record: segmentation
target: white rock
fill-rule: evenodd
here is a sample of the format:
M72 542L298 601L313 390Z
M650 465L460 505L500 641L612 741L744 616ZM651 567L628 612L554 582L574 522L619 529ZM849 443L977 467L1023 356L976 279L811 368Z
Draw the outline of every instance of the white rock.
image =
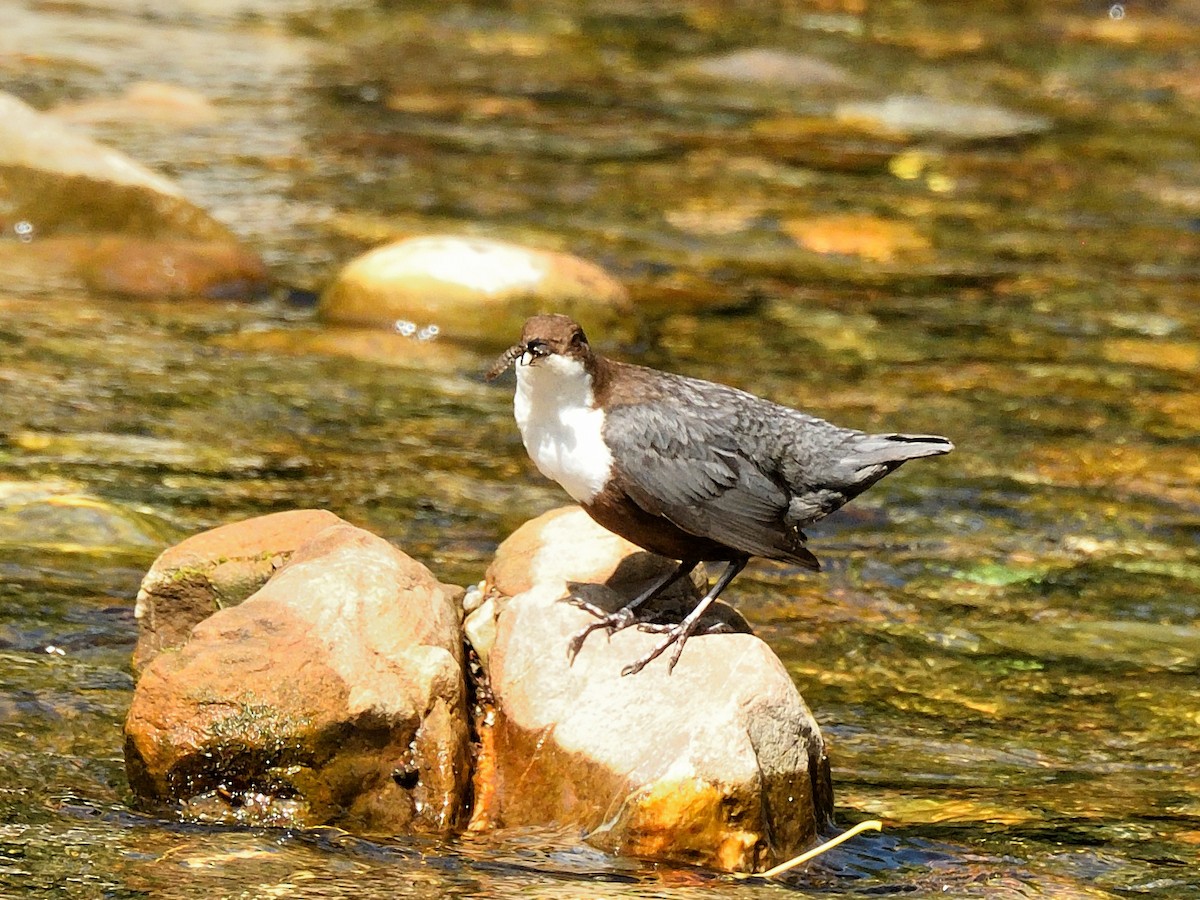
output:
M661 658L633 676L621 676L622 668L648 652L661 637L631 628L606 639L603 632L592 633L571 665L566 652L570 637L594 620L590 614L563 601L568 590L608 609L618 607L639 585L675 563L650 555L600 528L578 508L554 511L525 524L502 544L486 581L496 600L496 633L486 665L496 710L484 742L491 752L477 774L475 827L582 824L589 842L613 853L693 862L734 871L756 870L789 857L812 840L831 815L832 801L824 744L817 725L781 663L765 643L748 633L702 634L691 639L672 673ZM695 585L685 584L680 592L686 608L695 600ZM726 607L726 622L737 628L738 616Z
M597 265L574 256L486 238L445 235L431 235L400 240L371 250L347 264L321 298L321 316L329 323L390 327L403 319L420 328L434 323L442 334L454 337L495 337L510 318L517 323L533 312L551 310L581 315L585 321L610 320L630 306L626 289Z

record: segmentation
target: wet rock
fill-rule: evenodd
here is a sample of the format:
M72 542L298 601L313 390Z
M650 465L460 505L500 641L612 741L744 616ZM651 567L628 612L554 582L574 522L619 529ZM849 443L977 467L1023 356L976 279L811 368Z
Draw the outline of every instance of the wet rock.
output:
M1093 41L1121 45L1136 45L1144 48L1153 47L1162 50L1169 48L1192 48L1195 41L1195 23L1180 17L1153 15L1149 9L1137 9L1137 15L1125 15L1122 7L1122 14L1105 16L1087 15L1054 16L1052 28L1061 31L1061 38L1067 41Z
M158 240L109 236L91 242L78 270L87 288L96 292L132 297L175 298L193 296L216 298L250 297L264 294L270 285L270 278L264 263L257 255L231 242L176 239Z
M82 485L66 482L0 481L0 545L11 542L24 547L35 546L60 552L135 549L144 551L161 546L171 538L173 532L166 523L142 512L87 494Z
M156 124L185 127L209 124L219 119L219 113L210 101L200 93L181 86L157 82L140 82L130 85L120 96L97 98L78 103L62 104L53 108L49 113L62 120L79 123L110 122L151 122Z
M1052 122L1044 117L1020 114L999 107L977 104L945 102L917 95L894 95L882 101L840 103L835 110L835 117L838 121L891 135L903 135L914 138L934 137L972 141L981 141L1028 136L1048 132L1052 126Z
M681 76L731 83L787 88L824 87L849 84L852 79L845 69L817 57L771 48L750 48L691 61L681 66L678 71Z
M161 651L179 648L186 641L194 626L219 610L235 606L257 591L289 560L298 547L329 526L345 523L339 517L325 510L295 510L266 515L221 526L190 537L160 554L142 580L134 613L140 629L132 663L135 674L142 672Z
M889 220L867 215L837 215L798 219L790 219L782 223L781 228L802 247L818 254L855 256L878 262L891 262L897 259L927 256L932 244L915 226L905 222Z
M758 151L773 159L808 168L828 171L863 173L884 171L889 160L904 148L905 142L899 135L889 135L887 141L873 134L870 140L864 140L860 128L835 121L825 116L784 114L766 117L751 124L750 131Z
M435 339L423 340L416 335L405 335L392 330L323 327L303 328L292 327L275 330L243 330L215 339L214 344L244 350L303 356L316 355L352 358L376 364L431 372L460 374L484 369L489 364L459 344L446 340Z
M268 273L259 256L239 246L227 229L189 201L175 184L114 150L76 132L53 116L40 113L14 97L0 93L0 230L19 239L0 241L0 269L7 289L20 293L75 290L135 297L171 298L189 296L233 298L260 295L270 284Z
M125 727L127 772L135 794L152 804L176 803L185 816L260 824L303 826L331 824L366 832L444 832L456 827L466 796L469 762L457 590L441 584L426 569L382 539L338 522L297 547L290 560L253 596L200 622L182 648L158 656L146 669L137 686Z
M206 240L231 240L229 230L187 200L175 184L109 147L103 146L52 116L42 114L11 95L0 93L0 204L7 228L23 221L31 225L36 236L63 230L199 238Z
M1111 362L1135 366L1144 366L1187 373L1200 372L1200 344L1188 342L1156 339L1116 338L1105 340L1102 345L1102 356Z
M272 283L269 274L259 256L228 241L203 241L177 238L157 240L136 235L109 235L98 237L54 235L25 242L0 242L0 268L9 289L19 292L85 291L127 298L176 299L190 297L237 299L264 295Z
M486 238L433 235L406 239L374 249L346 265L321 298L320 313L326 322L356 325L392 327L398 320L413 322L419 329L431 324L451 338L482 338L513 330L528 315L551 308L599 325L611 322L630 307L625 287L595 264L567 254L534 249Z
M766 201L758 198L747 200L724 198L703 198L699 200L691 199L683 206L665 210L663 216L671 226L683 232L700 237L720 237L750 230L756 222L766 216L768 209Z
M550 512L522 526L500 547L483 588L488 599L470 617L494 617L494 641L483 654L495 705L481 728L483 750L476 774L474 828L572 823L585 827L589 843L612 853L695 863L733 871L753 871L788 857L813 839L832 814L832 797L824 745L817 725L783 667L764 642L745 632L745 622L727 606L714 620L722 632L694 636L671 674L660 658L635 676L621 677L621 669L651 649L661 636L630 629L611 637L593 633L571 665L565 652L569 638L594 618L563 600L568 591L606 608L615 608L656 573L672 565L604 531L577 507ZM695 584L684 584L667 603L689 607L697 595ZM469 620L468 633L489 633Z

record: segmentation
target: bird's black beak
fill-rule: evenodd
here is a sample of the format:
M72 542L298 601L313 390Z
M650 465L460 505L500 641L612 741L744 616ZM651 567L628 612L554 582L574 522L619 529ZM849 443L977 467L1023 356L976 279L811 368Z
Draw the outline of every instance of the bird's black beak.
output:
M507 349L485 375L485 379L489 381L494 380L515 363L519 362L523 365L529 365L537 360L551 355L553 351L545 341L535 338L523 343L519 343Z
M532 339L526 343L524 351L521 355L520 360L521 364L528 365L541 358L551 355L551 350L545 341L537 339Z

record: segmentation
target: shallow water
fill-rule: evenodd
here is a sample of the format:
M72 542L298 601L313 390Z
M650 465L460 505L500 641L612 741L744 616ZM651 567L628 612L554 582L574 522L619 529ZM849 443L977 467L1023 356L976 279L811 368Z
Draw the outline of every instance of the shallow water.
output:
M321 505L394 541L450 582L478 581L497 542L523 520L565 500L526 462L509 415L510 384L485 385L481 373L512 336L505 325L487 347L443 341L442 363L392 366L313 350L308 295L355 253L390 236L443 230L487 234L575 252L601 263L631 286L641 313L625 332L591 337L623 358L726 381L858 428L946 433L959 445L952 457L910 465L810 533L822 575L756 562L728 594L783 658L830 740L839 823L882 817L886 833L857 839L788 883L810 893L1011 897L1200 897L1200 452L1200 151L1200 17L1189 3L1125 4L938 3L401 5L189 2L154 16L123 0L16 4L0 42L6 87L39 107L114 95L136 80L181 83L214 101L218 119L184 126L119 116L92 125L94 135L168 174L265 257L289 292L257 304L129 302L5 279L0 298L0 475L78 499L52 507L0 506L0 862L0 894L72 897L414 896L667 897L776 894L787 889L603 857L564 834L530 832L444 842L370 842L335 832L283 833L202 828L143 818L132 809L121 758L121 722L131 696L132 596L158 550L203 527L279 509ZM690 62L743 47L785 48L843 67L842 79L787 88L688 73ZM938 127L916 138L838 115L895 94L919 96ZM1045 131L983 140L946 102L1044 119Z

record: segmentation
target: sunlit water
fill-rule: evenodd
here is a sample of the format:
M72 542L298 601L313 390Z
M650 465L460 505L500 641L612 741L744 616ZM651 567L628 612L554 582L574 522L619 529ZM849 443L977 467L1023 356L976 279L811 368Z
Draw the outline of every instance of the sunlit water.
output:
M443 230L482 233L578 252L630 283L643 312L625 333L591 337L622 357L733 383L858 428L946 433L959 445L954 456L910 465L810 534L827 570L816 576L757 562L729 594L785 661L830 740L839 822L882 817L886 833L860 838L789 882L812 893L900 892L908 896L1200 897L1200 445L1200 263L1200 53L1195 9L1179 4L869 4L624 4L425 5L187 4L158 16L113 0L91 4L21 4L0 42L7 87L40 106L120 92L132 80L167 80L199 90L223 110L219 121L183 129L117 121L96 125L95 135L169 174L266 257L296 299L320 287L340 262L387 236ZM506 322L488 346L445 346L443 365L398 367L305 351L313 311L281 296L259 305L159 304L44 293L9 279L0 288L0 475L100 500L48 518L6 517L0 545L0 894L65 897L749 896L785 889L603 857L567 834L531 832L440 842L216 829L145 819L133 806L123 772L121 722L131 696L132 602L140 576L161 547L205 527L274 510L321 505L394 541L450 582L477 581L498 541L523 520L565 499L526 462L509 415L510 384L486 385L480 375L512 335ZM946 132L911 140L834 125L835 107L896 93L1004 108L1050 122L1047 133L980 142ZM847 81L783 90L686 76L686 61L742 47L788 48L844 67ZM804 244L815 220L849 214L907 226L838 256Z

